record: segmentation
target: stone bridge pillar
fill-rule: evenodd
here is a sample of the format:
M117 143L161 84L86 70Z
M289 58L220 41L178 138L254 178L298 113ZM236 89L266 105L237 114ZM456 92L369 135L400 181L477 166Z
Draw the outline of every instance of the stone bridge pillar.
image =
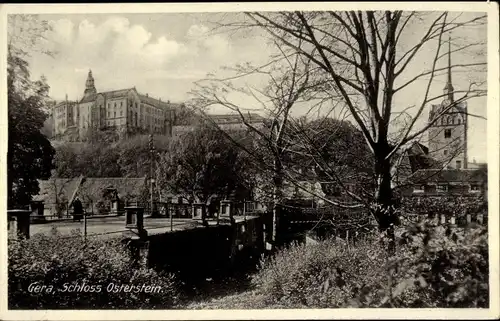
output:
M132 262L133 265L146 266L149 264L148 256L149 258L149 242L147 237L148 235L144 227L144 207L130 206L125 208L126 216L126 228L129 230L123 233L124 242L125 240L129 246Z
M31 204L31 211L32 211L31 215L34 216L34 221L39 221L37 222L44 221L45 221L44 210L44 202L42 201L32 201Z
M30 218L32 211L24 209L14 209L7 211L8 217L8 226L9 236L15 239L30 239Z
M230 223L234 223L234 207L231 200L222 200L220 203L220 208L219 217L223 219L228 219L232 222Z
M127 235L131 236L135 235L140 238L147 236L147 232L144 228L144 207L134 206L130 206L125 208L126 216L126 228L130 231L124 232L128 234Z

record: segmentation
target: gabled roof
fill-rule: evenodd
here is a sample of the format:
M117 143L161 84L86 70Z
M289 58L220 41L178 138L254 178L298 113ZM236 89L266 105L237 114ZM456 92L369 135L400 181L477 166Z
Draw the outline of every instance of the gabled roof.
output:
M47 204L56 204L56 196L60 200L70 201L77 191L82 181L82 177L78 177L76 178L52 178L48 180L39 180L39 186L40 190L38 194L33 197L33 200L38 201L43 201Z
M138 178L127 178L123 177L113 178L89 178L80 177L76 178L52 178L48 180L39 180L40 191L38 195L34 196L32 200L39 201L43 201L47 204L56 204L56 193L60 199L70 203L77 194L83 202L96 201L102 199L104 191L109 188L116 189L120 198L137 199L146 187L146 177Z
M461 113L466 113L467 111L467 107L466 102L461 102L452 107L446 114ZM443 107L447 107L442 105L444 104L443 103L435 105L431 105L431 109L429 113L429 121L433 120L436 114L437 114L441 111Z
M478 183L487 181L487 170L465 169L422 169L417 171L409 177L409 181L416 184L429 183L447 183L456 182L454 183L463 182L476 182Z
M107 178L86 178L79 189L78 194L82 200L91 200L95 201L103 198L103 192L107 189L116 189L120 198L136 199L140 196L146 186L146 177L138 178L132 178L120 177L114 178L111 177Z

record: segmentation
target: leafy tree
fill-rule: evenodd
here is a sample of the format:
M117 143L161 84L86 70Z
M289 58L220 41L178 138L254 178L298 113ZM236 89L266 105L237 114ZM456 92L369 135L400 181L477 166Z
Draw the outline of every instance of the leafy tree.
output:
M205 204L214 198L221 197L241 196L246 190L245 171L248 165L241 151L228 140L221 137L218 130L206 125L200 125L190 132L173 140L168 151L161 154L158 166L158 183L161 188L170 190L181 195L186 199Z
M81 152L72 145L70 144L63 144L56 147L55 146L54 168L53 174L55 177L68 178L77 177L82 173L82 169L80 167L81 156Z
M121 141L115 146L118 149L119 157L118 163L124 176L131 177L142 177L150 175L151 153L149 143L149 135L138 135ZM169 146L169 141L170 139L164 136L154 136L153 141L154 151L154 159L157 160L158 153L162 153L168 150Z
M8 115L8 129L9 133L7 159L8 173L8 207L22 206L28 204L33 194L39 193L38 179L46 179L50 177L53 166L52 161L55 152L46 136L41 133L41 129L47 116L43 109L46 107L49 87L44 78L33 82L30 76L29 65L27 61L28 51L36 42L37 35L41 35L46 29L45 25L34 18L29 16L9 16L9 40L7 57ZM13 37L18 29L24 30L14 40Z

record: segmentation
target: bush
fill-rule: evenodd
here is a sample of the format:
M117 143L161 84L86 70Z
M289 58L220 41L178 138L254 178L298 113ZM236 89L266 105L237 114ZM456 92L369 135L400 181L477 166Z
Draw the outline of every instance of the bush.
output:
M37 309L72 309L81 308L92 309L121 308L169 308L177 304L178 296L175 278L169 274L159 274L152 269L132 267L126 248L116 240L88 240L86 246L80 236L69 238L63 238L58 235L47 236L38 234L27 240L9 243L8 285L9 289L8 300L10 308ZM119 289L122 285L131 287ZM80 286L80 290L76 289L76 285ZM35 285L39 286L37 292ZM156 288L146 288L148 286Z
M363 290L363 283L372 278L377 280L383 278L383 272L373 268L385 264L385 253L367 242L360 244L354 248L350 248L344 244L330 239L311 245L293 245L277 254L272 258L264 261L260 271L253 280L258 289L266 298L268 304L286 307L335 308L349 306L352 295Z
M389 258L375 235L354 247L330 239L313 245L294 245L264 261L261 269L253 281L266 304L274 307L297 308L388 307L409 308L452 307L488 307L488 255L487 230L483 227L473 230L447 230L441 227L431 228L425 222L400 231L399 247L396 255Z

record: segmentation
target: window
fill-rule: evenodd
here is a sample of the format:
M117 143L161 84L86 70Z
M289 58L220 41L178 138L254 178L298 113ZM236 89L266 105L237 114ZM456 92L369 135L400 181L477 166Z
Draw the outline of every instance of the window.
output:
M115 109L117 105L115 101L114 103L114 107Z
M116 111L114 111L114 118L116 118Z
M110 111L108 111L108 119L110 116Z
M462 162L459 160L457 160L456 163L456 167L457 169L461 169L462 165Z
M120 116L123 116L123 110L120 110Z
M446 138L450 138L451 136L451 129L445 129L444 136Z
M448 152L447 150L444 150L444 154L445 156L449 153Z
M462 118L458 117L457 122L459 124L461 124L461 119Z
M438 192L444 192L448 191L448 185L444 184L438 184L437 189Z
M123 105L123 101L120 102L120 107L124 106Z

